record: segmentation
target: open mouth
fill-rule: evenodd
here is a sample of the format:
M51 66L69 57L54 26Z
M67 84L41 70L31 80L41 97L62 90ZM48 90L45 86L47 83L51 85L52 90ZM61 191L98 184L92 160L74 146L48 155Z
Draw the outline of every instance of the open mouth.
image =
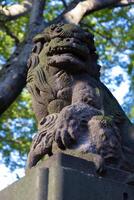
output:
M52 50L50 49L48 53L48 56L53 56L51 57L56 56L62 56L60 55L64 56L64 54L72 57L73 56L78 58L76 59L79 59L83 61L84 61L88 58L89 54L89 51L87 47L83 47L82 49L82 47L78 48L77 45L73 44L72 46L58 46L52 49Z
M69 63L73 64L78 65L76 64L80 65L79 64L83 65L84 61L85 62L83 58L75 55L71 53L63 53L61 54L56 54L50 57L49 60L49 64L51 65L55 64L53 65L59 66L61 64L71 64Z
M81 69L85 68L85 66L89 56L89 50L87 46L86 45L82 45L75 43L70 44L65 46L57 46L51 49L51 48L49 49L48 56L48 64L52 66L58 67L67 66L67 68L72 67L70 66L75 66L78 68L76 69Z

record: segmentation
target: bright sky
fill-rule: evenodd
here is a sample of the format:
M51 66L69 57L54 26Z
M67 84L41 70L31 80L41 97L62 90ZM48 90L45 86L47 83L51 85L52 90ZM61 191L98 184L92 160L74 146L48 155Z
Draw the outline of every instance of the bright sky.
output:
M112 79L114 80L115 76L122 74L121 75L123 76L123 80L120 85L119 87L114 84L114 85L110 87L115 89L114 90L112 93L115 96L121 105L123 102L123 98L128 91L129 80L128 79L127 73L125 73L123 69L120 67L116 67L118 66L114 67L110 72L111 78ZM6 187L12 183L17 180L17 174L20 177L24 176L24 169L20 169L16 170L12 173L10 172L8 168L7 168L2 164L0 162L0 190L4 189Z
M129 84L128 76L126 72L125 73L123 68L122 70L122 68L118 66L119 67L113 67L111 71L110 71L112 79L114 80L115 76L122 75L123 79L123 80L120 85L120 86L115 85L115 84L110 86L112 87L108 89L114 88L114 92L113 90L112 93L118 101L120 104L121 106L123 103L123 99L128 92L129 91L129 87L130 83Z
M18 178L17 179L18 174L20 178L21 177L24 176L24 169L19 169L15 170L12 174L10 171L6 166L5 168L5 165L0 163L0 190L4 189L6 187L17 180Z

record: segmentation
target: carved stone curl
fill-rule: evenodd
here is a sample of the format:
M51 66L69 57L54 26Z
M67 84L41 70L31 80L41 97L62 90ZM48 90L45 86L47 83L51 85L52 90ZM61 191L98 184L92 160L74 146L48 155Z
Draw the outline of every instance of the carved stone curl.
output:
M93 154L94 157L99 156L98 163L96 163L98 171L102 171L103 162L115 164L116 167L122 167L129 170L134 168L125 166L129 166L128 161L126 161L125 155L133 152L134 142L130 134L129 128L131 128L131 124L118 103L107 88L99 81L100 73L100 67L97 63L98 58L94 44L93 35L84 31L80 27L70 24L54 24L44 30L45 31L38 35L34 39L35 44L28 62L28 66L27 87L32 96L33 109L35 113L38 123L38 132L34 138L28 158L28 167L30 168L35 165L43 156L47 154L50 156L55 152L55 144L59 150L64 151L72 150L77 152Z

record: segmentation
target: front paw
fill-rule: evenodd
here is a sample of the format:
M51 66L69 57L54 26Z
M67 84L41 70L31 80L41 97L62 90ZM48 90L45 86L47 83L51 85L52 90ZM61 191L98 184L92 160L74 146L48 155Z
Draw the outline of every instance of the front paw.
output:
M78 135L79 122L72 112L72 110L67 109L63 109L59 115L59 116L56 122L56 127L55 140L57 144L60 149L65 150L67 148L72 148L72 146L76 143Z
M55 113L50 115L49 114L46 118L42 118L42 121L41 119L40 124L38 132L33 139L33 140L30 151L28 156L27 167L30 168L36 165L36 164L41 158L47 154L50 156L52 155L52 145L54 140L55 128L55 123L57 119L58 115L59 114Z
M74 145L75 144L77 140L76 138L77 126L77 122L74 120L66 121L66 120L64 121L63 119L64 122L60 124L58 124L58 125L55 136L55 141L56 141L59 148L63 150L65 150L67 148L71 148L73 144Z

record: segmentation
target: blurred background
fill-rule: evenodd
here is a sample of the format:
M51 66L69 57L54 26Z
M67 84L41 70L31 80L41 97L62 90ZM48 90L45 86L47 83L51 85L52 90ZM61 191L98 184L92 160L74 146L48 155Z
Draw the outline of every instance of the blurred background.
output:
M0 95L0 159L0 189L2 189L14 181L17 180L24 175L24 171L26 160L33 134L36 133L37 128L35 118L31 106L31 101L30 96L25 86L25 80L20 80L14 87L10 87L10 81L6 86L4 80L8 80L9 72L12 72L14 81L19 69L20 71L24 68L19 65L15 67L14 63L19 53L23 51L24 47L29 41L31 42L30 34L32 17L32 11L35 1L11 0L1 1L0 2L0 86L0 90L2 91L2 95L8 91L8 96L5 97L9 100L13 92L14 96L10 102L5 106L4 101L1 100L1 92ZM111 8L106 8L83 16L79 23L81 27L87 29L94 34L97 51L99 55L99 62L102 67L101 70L101 79L106 85L117 99L131 121L134 122L134 5ZM68 0L45 0L43 6L41 15L44 26L44 28L51 22L63 14L63 10L65 12L72 1ZM9 15L10 8L14 8L14 12L19 13L19 7L13 7L14 5L23 6L24 10L17 15ZM40 23L35 27L40 33ZM26 66L23 73L26 74Z

